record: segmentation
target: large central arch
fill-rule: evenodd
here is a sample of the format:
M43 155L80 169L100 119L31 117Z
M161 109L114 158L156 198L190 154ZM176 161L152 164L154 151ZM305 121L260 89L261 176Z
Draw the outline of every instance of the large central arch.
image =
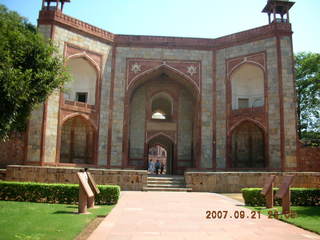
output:
M182 174L186 168L196 167L198 153L200 148L200 123L199 125L201 108L199 87L189 78L168 66L163 65L142 74L131 83L127 90L125 100L124 146L123 156L124 162L124 166L139 169L146 169L148 164L148 154L150 143L157 144L167 145L168 157L170 159L168 168L170 174ZM159 138L164 138L168 140L170 144L163 143ZM162 117L154 117L157 114Z

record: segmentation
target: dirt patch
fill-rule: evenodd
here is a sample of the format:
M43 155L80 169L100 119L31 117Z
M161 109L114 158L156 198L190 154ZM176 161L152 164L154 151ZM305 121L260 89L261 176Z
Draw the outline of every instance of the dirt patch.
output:
M88 238L91 234L98 226L103 220L106 217L97 217L88 224L84 230L83 228L83 231L73 240L84 240L88 239Z

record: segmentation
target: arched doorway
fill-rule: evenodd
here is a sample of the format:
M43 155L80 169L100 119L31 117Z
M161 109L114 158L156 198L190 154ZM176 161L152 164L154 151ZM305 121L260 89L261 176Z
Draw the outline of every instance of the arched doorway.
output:
M262 129L255 124L249 121L245 121L235 128L232 133L232 168L243 168L247 169L254 168L265 168L265 150L264 133Z
M160 173L158 174L167 174L169 173L168 169L168 165L167 156L168 158L166 147L161 145L157 143L158 144L153 145L149 145L148 152L148 163L150 164L151 162L156 163L158 160L162 167L163 166L160 170ZM150 172L148 173L154 173L152 172L148 171Z
M200 141L198 106L200 105L200 101L198 93L191 84L180 76L175 75L170 69L163 67L149 75L144 76L136 82L132 89L129 89L127 94L128 118L125 131L128 131L128 144L128 148L126 157L128 166L140 169L146 169L148 165L148 159L149 147L160 143L167 151L167 173L172 174L183 174L184 170L195 166L196 158L198 157L196 149ZM152 136L159 136L160 137L154 140ZM168 138L163 136L169 136Z
M94 164L95 135L95 130L88 120L80 116L76 116L65 121L63 124L61 131L61 138L60 163L86 164Z
M157 136L156 136L149 141L148 144L148 152L149 154L148 161L153 160L153 162L159 161L164 163L164 167L165 169L164 173L167 174L172 174L174 169L173 161L174 157L174 153L175 149L174 148L174 144L171 139L161 134ZM151 155L150 157L150 153L154 153ZM158 152L154 152L154 150L156 151Z

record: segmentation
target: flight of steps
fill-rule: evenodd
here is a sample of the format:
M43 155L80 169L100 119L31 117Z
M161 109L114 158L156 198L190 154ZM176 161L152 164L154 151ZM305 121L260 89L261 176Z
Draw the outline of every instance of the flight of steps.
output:
M163 175L149 175L147 181L147 186L142 189L145 191L167 191L188 192L192 191L192 188L187 188L185 182L184 176Z

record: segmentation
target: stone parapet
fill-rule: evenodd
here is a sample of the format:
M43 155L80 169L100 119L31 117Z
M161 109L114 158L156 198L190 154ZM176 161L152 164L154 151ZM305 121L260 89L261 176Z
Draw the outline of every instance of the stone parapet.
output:
M47 167L20 165L10 165L7 167L5 180L10 181L26 181L33 182L56 183L78 183L78 179L76 174L79 170L84 168L51 167ZM141 170L100 169L94 168L90 168L90 172L93 176L97 184L109 185L119 185L121 188L121 190L142 190L147 184L147 171Z
M190 172L185 172L185 178L187 187L191 187L192 191L199 192L207 192L228 193L232 193L241 192L241 188L252 187L260 187L262 188L267 177L271 175L276 175L275 187L279 187L279 186L282 181L283 176L288 175L294 175L295 177L292 187L306 187L310 188L315 187L319 187L320 172L192 172L188 171Z

